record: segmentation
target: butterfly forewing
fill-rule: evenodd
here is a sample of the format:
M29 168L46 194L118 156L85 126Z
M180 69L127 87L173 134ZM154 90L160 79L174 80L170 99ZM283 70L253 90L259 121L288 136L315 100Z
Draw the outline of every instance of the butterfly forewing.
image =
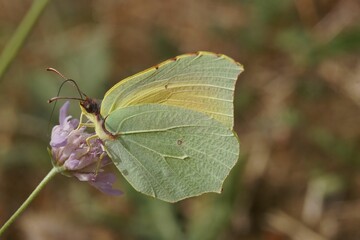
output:
M242 66L224 55L219 55L206 52L198 52L200 53L182 55L164 62L158 65L123 80L110 89L106 94L102 103L101 112L102 116L106 116L117 109L125 107L150 103L155 103L186 108L205 113L231 129L233 126L233 102L235 83L239 74L243 70Z

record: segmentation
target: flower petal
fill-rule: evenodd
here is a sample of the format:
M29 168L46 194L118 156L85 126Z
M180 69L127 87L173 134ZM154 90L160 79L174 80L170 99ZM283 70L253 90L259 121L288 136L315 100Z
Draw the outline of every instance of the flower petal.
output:
M64 166L67 168L65 169L72 170L76 170L78 167L80 163L80 161L75 159L71 160L69 160L65 161Z
M116 179L115 175L110 173L99 173L94 180L90 181L89 180L89 184L93 186L102 192L106 194L111 195L117 196L122 194L123 192L117 189L114 189L112 186Z
M95 174L93 173L73 173L74 176L80 181L85 182L85 181L87 182L94 181L95 177Z
M63 124L67 116L68 108L69 110L70 102L68 101L66 101L62 107L60 109L59 117L59 121L60 125L64 125Z
M62 147L66 145L67 141L68 134L64 134L64 132L61 126L59 125L55 125L52 130L51 137L50 146L53 147Z

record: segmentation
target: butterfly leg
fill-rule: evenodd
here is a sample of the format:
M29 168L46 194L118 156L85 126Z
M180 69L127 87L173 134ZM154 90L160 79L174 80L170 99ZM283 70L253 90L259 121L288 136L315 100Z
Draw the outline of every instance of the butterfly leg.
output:
M101 163L105 156L107 155L105 150L102 144L101 143L101 147L103 151L100 156L98 161L97 162L94 174L95 179L98 174L100 169L101 169ZM79 121L79 124L78 129L82 127L89 127L93 128L95 127L93 123L91 123L83 122L84 113L81 113ZM91 149L91 140L97 139L99 138L98 135L94 134L86 139L86 143L88 147L88 149L85 154L89 153Z
M103 151L100 156L98 161L97 161L95 170L94 175L94 177L96 177L98 173L101 168L101 163L104 158L106 155L105 149L104 148L102 144L101 143L101 147ZM91 148L91 144L90 141L94 139L96 139L99 137L95 134L91 136L86 139L86 143L88 147L88 149L86 153L85 154L89 153Z
M103 152L101 153L95 169L95 177L96 177L98 173L101 168L101 165L102 161L107 154L105 150L103 145L101 143L101 147ZM97 135L93 135L86 139L86 142L89 147L89 150L87 151L90 151L90 140L97 138L99 137Z
M78 126L76 130L79 130L82 126L83 122L83 118L84 114L82 113L81 112Z
M101 168L101 163L104 158L106 155L106 153L104 149L103 149L103 153L101 154L97 163L96 169L95 171L95 175L96 177L98 173ZM103 148L103 146L101 147Z
M93 123L91 123L83 122L83 119L84 115L85 114L81 113L79 121L79 126L78 124L77 130L81 128L82 127L86 127L93 128L95 127ZM88 141L87 142L88 144Z
M95 134L91 136L86 139L86 143L90 150L90 145L91 147L90 142L92 140L97 138L99 137Z

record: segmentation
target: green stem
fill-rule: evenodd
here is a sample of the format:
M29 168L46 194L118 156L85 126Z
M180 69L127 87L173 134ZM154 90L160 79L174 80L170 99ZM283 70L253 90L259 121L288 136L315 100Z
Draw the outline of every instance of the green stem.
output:
M17 28L15 32L6 45L0 57L0 80L3 75L13 60L16 56L20 48L29 34L45 7L50 0L34 0L30 8L21 22Z
M62 170L56 167L53 167L52 169L46 176L39 184L36 188L25 201L18 209L2 227L1 226L0 233L0 237L4 232L20 215L27 207L39 193L44 187L57 173L61 171Z

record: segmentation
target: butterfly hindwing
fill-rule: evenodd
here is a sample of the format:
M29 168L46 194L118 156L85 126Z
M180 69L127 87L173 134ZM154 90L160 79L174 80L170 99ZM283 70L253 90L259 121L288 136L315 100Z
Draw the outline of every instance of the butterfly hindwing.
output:
M146 104L121 108L112 112L106 120L106 128L118 137L113 140L108 140L104 142L107 152L123 175L135 189L145 194L170 202L175 202L188 197L199 195L206 192L220 192L224 180L238 159L239 145L236 135L225 126L206 114L188 109L172 106L157 104Z

